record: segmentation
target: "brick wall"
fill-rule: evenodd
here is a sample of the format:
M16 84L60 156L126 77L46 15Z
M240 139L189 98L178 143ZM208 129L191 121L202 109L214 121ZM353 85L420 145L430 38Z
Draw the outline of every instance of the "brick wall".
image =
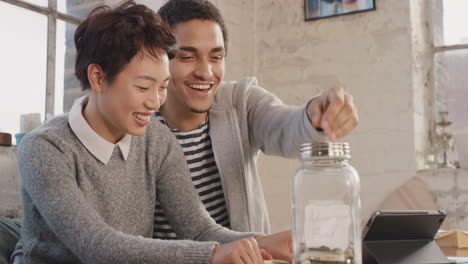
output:
M351 92L359 109L360 121L359 128L350 136L344 140L350 142L352 159L351 164L356 167L361 177L363 218L367 218L379 205L388 194L415 174L421 165L419 152L423 149L427 131L423 127L426 122L424 118L426 101L424 82L426 75L421 63L424 59L424 35L413 32L425 24L424 18L429 16L424 13L423 1L392 1L376 0L376 11L366 12L311 21L304 21L304 1L255 0L255 73L261 85L277 95L287 104L304 104L310 97L338 84L343 84ZM278 231L290 227L291 220L290 207L291 179L298 165L297 161L262 156L260 160L260 169L274 230ZM421 57L416 58L416 51Z
M428 184L429 188L433 195L435 200L441 209L445 210L448 216L448 220L453 224L452 228L455 228L464 230L468 230L468 169L440 169L436 170L424 170L419 172L418 175Z

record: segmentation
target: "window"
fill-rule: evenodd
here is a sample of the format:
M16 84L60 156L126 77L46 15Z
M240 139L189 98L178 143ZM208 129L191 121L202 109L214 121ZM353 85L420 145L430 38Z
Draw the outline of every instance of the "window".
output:
M468 141L468 55L468 26L468 16L466 16L466 10L468 10L468 1L464 0L433 0L432 5L433 17L434 69L434 83L436 94L436 103L437 111L441 112L448 111L448 120L453 121L449 129L454 133L457 145L456 147L460 152L460 147L466 148L467 146L461 146L459 143L463 140ZM466 139L457 138L463 134Z
M0 32L2 32L2 40L0 44L0 71L2 75L2 87L0 91L0 131L15 134L20 132L20 115L31 113L40 113L42 121L52 116L67 112L75 99L83 94L79 84L74 75L74 66L75 50L73 38L74 32L77 26L94 7L104 4L104 0L97 1L75 0L30 0L26 1L14 0L0 0Z

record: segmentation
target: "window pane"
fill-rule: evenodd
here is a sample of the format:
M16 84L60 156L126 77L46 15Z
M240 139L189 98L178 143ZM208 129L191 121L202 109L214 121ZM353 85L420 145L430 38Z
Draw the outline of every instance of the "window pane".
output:
M75 99L83 95L80 85L74 74L74 67L76 52L73 38L77 25L72 24L59 20L58 19L57 26L56 60L56 71L55 94L55 104L54 111L55 115L61 114L69 111Z
M468 1L464 0L433 0L433 9L434 43L438 46L444 45L467 44L468 42L468 27L463 25L468 25L468 17L466 13L468 9Z
M43 7L48 7L48 0L22 0L26 2L27 2Z
M439 111L449 111L449 120L453 122L450 128L455 132L460 132L465 129L468 129L468 120L467 116L468 110L468 105L466 101L468 97L468 76L466 72L468 68L468 50L459 50L455 51L450 51L437 54L435 58L436 65L435 72L438 106Z
M104 5L106 4L104 0L96 0L92 1L84 0L60 0L58 1L57 2L57 8L59 12L63 13L83 19L87 17L90 11L92 11L95 7L99 6Z
M44 120L46 85L46 73L47 17L43 15L12 5L0 1L0 32L2 32L2 41L0 41L0 71L2 74L2 81L0 111L0 130L14 134L19 132L20 125L19 122L21 114L32 113L40 113Z

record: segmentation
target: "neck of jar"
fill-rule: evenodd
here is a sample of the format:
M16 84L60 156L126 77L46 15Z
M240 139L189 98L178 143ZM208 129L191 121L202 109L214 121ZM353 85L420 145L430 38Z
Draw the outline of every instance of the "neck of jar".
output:
M349 159L344 158L340 157L341 158L333 157L319 157L303 156L302 155L301 160L304 165L318 166L329 167L338 167L343 166L348 164Z

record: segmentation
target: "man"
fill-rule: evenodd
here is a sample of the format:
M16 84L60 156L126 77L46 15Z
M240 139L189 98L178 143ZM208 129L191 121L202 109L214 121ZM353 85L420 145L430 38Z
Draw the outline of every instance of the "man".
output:
M175 56L170 62L171 77L168 89L166 102L157 114L160 120L171 129L183 148L191 173L193 182L207 210L217 223L238 231L270 232L268 215L256 167L256 159L260 150L266 154L287 157L297 157L299 144L316 140L320 133L315 128L321 128L325 135L333 141L342 138L357 126L358 120L352 97L341 88L332 89L301 107L292 107L284 105L278 98L257 85L257 81L251 78L229 83L223 83L228 36L223 19L218 9L207 0L171 0L159 9L158 13L174 30L179 47ZM157 205L154 237L163 238L177 238L165 217L163 210Z

